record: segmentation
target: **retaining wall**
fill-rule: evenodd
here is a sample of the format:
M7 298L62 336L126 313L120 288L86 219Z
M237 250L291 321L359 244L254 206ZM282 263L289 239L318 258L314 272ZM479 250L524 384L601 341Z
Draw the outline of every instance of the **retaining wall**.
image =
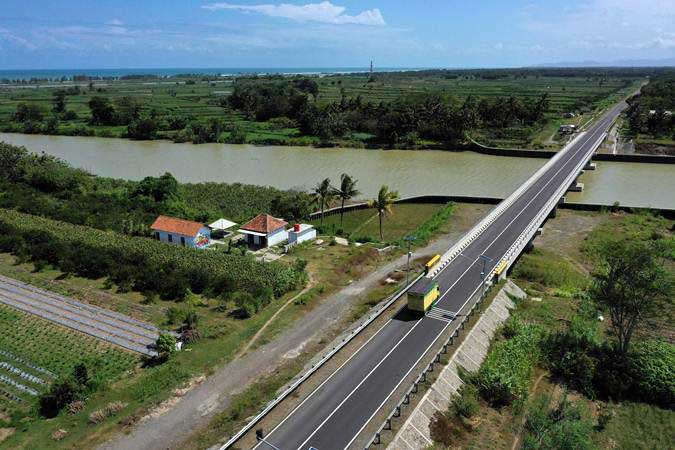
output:
M458 374L458 366L470 372L477 371L485 358L489 349L490 343L496 331L510 316L510 312L515 306L509 295L523 299L527 295L509 279L506 284L498 293L489 307L481 316L470 331L466 338L453 354L449 362L442 370L435 382L424 395L387 448L391 450L423 450L433 443L431 439L429 428L431 419L436 412L445 412L449 407L453 397L463 383Z

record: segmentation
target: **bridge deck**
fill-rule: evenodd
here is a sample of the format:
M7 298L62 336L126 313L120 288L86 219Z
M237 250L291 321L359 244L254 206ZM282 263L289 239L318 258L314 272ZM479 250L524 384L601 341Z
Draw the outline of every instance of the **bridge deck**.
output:
M445 330L459 326L459 321L440 320L433 315L415 318L400 313L387 323L343 365L315 390L265 438L268 442L283 450L315 448L319 450L342 450L352 445L363 429L407 377ZM582 161L587 161L597 142L622 110L623 104L610 110L582 136L566 148L560 158L550 163L546 170L500 215L476 238L462 252L463 257L454 258L435 278L439 284L442 296L435 307L450 311L460 311L481 287L482 254L492 259L485 264L491 271L527 227L534 221L544 221L538 215L565 181Z

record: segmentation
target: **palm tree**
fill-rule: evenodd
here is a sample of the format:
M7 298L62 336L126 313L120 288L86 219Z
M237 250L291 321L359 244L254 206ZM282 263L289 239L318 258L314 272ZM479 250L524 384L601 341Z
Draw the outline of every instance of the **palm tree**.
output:
M386 214L391 213L391 209L392 205L399 197L398 192L394 191L389 191L388 186L384 185L379 189L378 197L370 202L370 206L377 209L379 218L379 224L380 240L383 240L383 235L382 224L383 218Z
M344 207L345 201L350 199L360 194L360 192L355 188L357 181L344 172L341 176L341 183L340 188L336 190L336 194L341 200L340 223L340 228L343 228L343 219Z
M324 210L325 206L327 206L335 194L334 190L331 186L330 178L326 178L316 185L313 191L313 194L320 205L321 217L320 225L323 226Z

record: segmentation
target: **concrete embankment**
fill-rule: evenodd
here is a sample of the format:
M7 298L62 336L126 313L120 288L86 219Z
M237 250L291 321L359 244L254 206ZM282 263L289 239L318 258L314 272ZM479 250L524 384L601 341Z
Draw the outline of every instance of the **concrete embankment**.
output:
M491 147L473 142L467 145L466 149L477 153L496 156L525 157L548 159L555 155L557 151L543 150L515 149ZM640 154L625 154L595 153L592 159L596 161L653 163L662 164L675 164L675 157L664 155Z
M558 207L562 209L567 209L585 211L599 211L608 209L627 212L648 211L657 213L662 216L671 219L675 218L675 209L659 208L642 208L619 205L605 204L575 203L562 203ZM449 202L464 203L490 204L495 205L501 202L503 198L492 197L458 196L431 195L427 196L419 196L400 199L395 203L431 203L444 204ZM344 211L346 212L370 208L368 203L363 202L345 206ZM340 207L335 207L324 211L324 217L339 214L341 209ZM310 219L314 220L320 218L321 212L310 213Z
M501 325L509 318L510 312L515 306L510 296L523 299L527 296L521 289L509 280L496 296L490 306L479 319L443 369L434 383L424 395L387 448L391 450L422 450L433 444L430 434L429 425L434 414L446 412L453 398L463 383L459 375L459 368L472 372L477 371L487 355L492 338Z

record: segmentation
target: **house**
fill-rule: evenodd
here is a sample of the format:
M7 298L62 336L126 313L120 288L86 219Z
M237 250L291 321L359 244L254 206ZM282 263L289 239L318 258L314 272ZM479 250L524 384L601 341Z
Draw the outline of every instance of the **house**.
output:
M243 225L238 231L245 236L246 241L250 248L265 248L276 245L288 239L288 234L285 228L288 222L275 218L268 214L260 214L250 221Z
M575 113L571 112L567 112L563 114L564 119L565 118L572 118L576 117Z
M295 224L293 229L289 230L288 235L288 244L293 245L301 243L307 241L315 239L317 234L315 229L312 225L306 224Z
M209 228L201 223L176 218L160 215L151 226L154 238L160 241L171 243L178 245L200 248L207 247L210 243L210 236L211 232Z
M575 125L561 125L559 128L559 133L563 134L567 134L576 132L577 130L577 126Z

